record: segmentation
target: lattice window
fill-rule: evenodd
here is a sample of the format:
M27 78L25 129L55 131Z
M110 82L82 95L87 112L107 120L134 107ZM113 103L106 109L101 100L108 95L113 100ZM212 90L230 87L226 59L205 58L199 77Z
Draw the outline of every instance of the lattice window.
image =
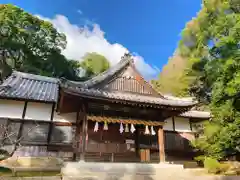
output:
M20 142L39 143L47 143L47 139L49 130L49 124L37 124L33 122L28 122L23 124L22 135L21 140Z
M177 133L167 132L165 132L165 149L170 150L186 150L190 148L189 143L189 141L181 136Z
M68 144L73 143L74 139L75 139L75 135L76 127L74 126L60 126L54 125L52 131L52 133L50 143L65 143L63 144L67 143Z
M13 144L17 141L17 139L21 123L19 122L9 122L9 124L7 128L7 132L5 133L6 137L5 138L4 143Z
M7 120L5 119L0 119L0 143L3 142L5 133L7 130Z

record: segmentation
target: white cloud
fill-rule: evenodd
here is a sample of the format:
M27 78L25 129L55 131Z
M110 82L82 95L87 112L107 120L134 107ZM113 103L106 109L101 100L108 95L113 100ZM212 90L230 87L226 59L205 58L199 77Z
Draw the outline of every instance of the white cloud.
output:
M103 32L98 24L92 24L90 28L88 24L83 27L79 27L78 25L71 24L65 16L61 15L57 15L52 19L47 18L37 15L39 18L50 21L58 31L64 33L67 39L67 45L66 49L62 52L67 58L81 61L82 57L88 52L96 52L103 55L110 61L111 65L113 65L120 61L121 57L129 50L122 45L118 43L111 43L105 39L104 35L105 33ZM136 66L138 70L142 73L145 78L150 78L155 77L159 73L159 69L151 66L145 62L143 57L135 53L133 53Z

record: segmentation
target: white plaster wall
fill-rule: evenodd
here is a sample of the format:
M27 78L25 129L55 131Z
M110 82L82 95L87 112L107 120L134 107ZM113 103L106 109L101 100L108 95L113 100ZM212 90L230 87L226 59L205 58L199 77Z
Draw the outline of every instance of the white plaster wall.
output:
M0 117L13 118L22 118L23 111L24 107L24 103L26 102L22 101L8 100L0 100Z
M165 120L165 125L164 123L163 129L166 130L173 131L173 126L172 117L169 118Z
M55 112L53 120L55 122L66 122L75 123L76 121L76 117L77 113L76 112L70 113L59 114L56 112Z
M174 117L175 123L175 131L184 132L191 132L190 124L189 119L189 118L178 117Z
M26 113L25 115L25 119L34 120L42 120L49 121L51 120L51 116L52 108L53 104L40 103L32 102L28 102L27 105Z

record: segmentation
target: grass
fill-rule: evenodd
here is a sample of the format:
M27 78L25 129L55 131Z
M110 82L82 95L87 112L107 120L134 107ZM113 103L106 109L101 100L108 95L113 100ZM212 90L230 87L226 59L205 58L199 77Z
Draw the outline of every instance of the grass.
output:
M47 158L39 157L29 158L21 157L21 158L14 159L16 158L10 158L3 161L2 165L4 165L8 167L44 167L48 166L55 167L60 167L62 164L58 159L54 158Z
M60 171L48 171L44 172L40 171L23 171L15 172L17 173L13 174L12 170L7 168L1 167L0 168L0 176L5 176L20 177L29 177L44 176L61 176L61 175Z

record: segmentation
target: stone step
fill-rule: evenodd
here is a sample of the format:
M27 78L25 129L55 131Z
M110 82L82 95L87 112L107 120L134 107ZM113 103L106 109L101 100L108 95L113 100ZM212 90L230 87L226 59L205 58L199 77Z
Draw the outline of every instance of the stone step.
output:
M64 178L62 179L67 180L73 179L75 178L76 180L81 179L97 179L102 180L107 179L110 177L114 179L116 178L119 179L119 178L124 176L124 180L127 179L131 180L134 179L139 179L141 180L142 177L155 177L160 175L162 171L166 171L166 169L172 169L172 174L173 170L177 175L182 169L183 171L183 166L181 165L175 165L167 163L153 164L130 163L101 163L81 162L66 162L61 172Z

